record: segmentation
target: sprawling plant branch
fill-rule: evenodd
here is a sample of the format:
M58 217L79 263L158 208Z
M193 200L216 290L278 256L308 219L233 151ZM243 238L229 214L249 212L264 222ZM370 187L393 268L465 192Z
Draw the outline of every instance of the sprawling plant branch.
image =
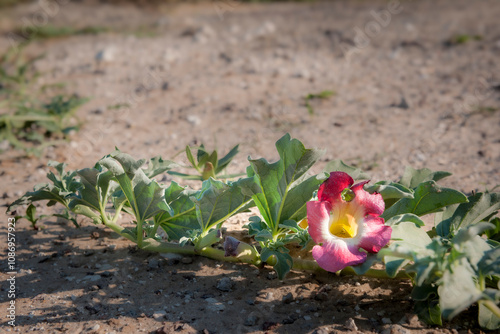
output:
M158 156L148 161L137 160L117 150L99 161L94 167L66 173L64 163L50 163L57 173L50 172L47 176L51 183L37 187L13 203L7 211L29 204L26 216L35 227L37 219L32 202L46 200L50 206L59 202L69 211L89 217L97 224L102 224L135 244L141 249L152 252L198 255L219 261L273 266L281 280L291 269L318 272L325 272L316 261L290 256L289 244L302 245L304 252L309 252L312 239L306 226L307 203L317 197L316 192L328 174L308 175L308 170L321 157L322 151L306 149L301 142L286 135L275 144L281 159L273 164L263 159L250 159L246 177L233 182L223 182L208 176L199 190L193 190L173 182L166 188L152 178L179 165ZM487 192L466 196L457 190L441 187L436 182L450 174L446 172L407 168L399 182L380 181L363 189L369 193L379 193L385 203L385 212L378 218L392 229L390 244L377 253L368 255L365 263L352 267L342 267L338 275L360 275L368 277L411 280L414 287L412 294L416 311L421 319L432 324L441 324L442 318L451 319L474 303L479 304L479 323L483 328L496 329L500 326L500 284L500 219L496 216L500 206L500 194ZM258 246L249 245L230 237L226 238L223 251L215 246L222 241L221 227L227 219L252 207L256 205L261 215L251 217L246 227ZM196 158L186 149L193 167L212 166L214 176L222 171L237 152L237 146L222 159L217 159L217 152L209 154L201 147ZM327 164L325 172L342 171L355 180L369 179L365 173L338 160ZM421 217L431 213L436 215L435 227L429 231L423 230L424 222ZM129 214L135 224L135 228L122 227L118 222L122 212ZM345 217L336 217L338 226L352 227L346 213ZM377 262L384 265L381 270L373 266ZM166 233L166 240L160 238L161 230ZM326 233L333 233L328 225L327 229Z

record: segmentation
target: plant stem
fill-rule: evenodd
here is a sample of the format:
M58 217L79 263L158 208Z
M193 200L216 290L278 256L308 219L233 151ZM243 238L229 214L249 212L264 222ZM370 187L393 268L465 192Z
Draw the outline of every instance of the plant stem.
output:
M484 300L482 301L481 301L485 307L489 309L496 317L500 318L500 309L493 301L489 300Z
M209 247L198 250L193 246L188 245L182 246L176 243L162 242L149 238L144 240L139 248L152 252L165 253L175 253L187 255L199 255L219 261L238 263L246 263L258 266L262 263L260 259L254 260L244 259L232 256L225 256L225 251ZM320 272L326 272L314 261L294 258L293 269ZM138 243L133 236L125 231L128 230L113 222L108 222L104 224L117 233L135 243ZM385 279L391 279L384 270L370 269L361 276ZM357 275L351 267L347 267L340 272L339 275L352 276ZM406 272L401 271L393 278L400 279L409 279L410 277ZM271 257L267 265L275 265Z
M107 220L103 220L104 224L111 229L117 233L121 236L135 243L137 242L137 241L134 236L126 232L127 229L113 222L111 222L106 219Z
M143 246L143 222L141 221L142 222L137 222L137 244L139 248L142 248Z
M326 272L314 261L310 260L306 260L294 258L293 269L304 270L318 272ZM384 270L373 269L369 269L368 271L360 276L372 277L373 278L388 279L393 277L388 276ZM352 267L347 267L340 271L338 275L345 276L357 276L357 274ZM393 278L400 279L410 279L410 277L405 271L401 271Z

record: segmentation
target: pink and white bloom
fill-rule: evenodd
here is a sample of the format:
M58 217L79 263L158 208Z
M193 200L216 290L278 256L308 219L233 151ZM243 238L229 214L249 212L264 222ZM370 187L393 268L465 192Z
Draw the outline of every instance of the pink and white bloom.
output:
M309 233L316 244L311 253L321 268L331 272L336 272L346 267L363 263L367 257L367 252L376 253L389 242L392 231L391 227L384 224L384 219L379 216L383 213L385 205L381 195L377 193L370 194L362 188L368 181L363 182L353 185L354 181L346 172L332 172L329 177L320 187L318 193L318 201L311 201L307 203L307 221L309 228Z

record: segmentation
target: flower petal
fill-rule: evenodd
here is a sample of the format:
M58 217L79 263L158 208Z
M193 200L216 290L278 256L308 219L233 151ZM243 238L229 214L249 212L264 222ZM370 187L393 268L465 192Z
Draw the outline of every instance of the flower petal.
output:
M311 201L307 203L307 219L309 227L308 231L315 243L320 243L324 242L328 240L332 237L329 231L330 212L332 207L330 203L325 201Z
M318 194L318 199L321 201L329 201L332 203L341 199L341 194L342 190L351 186L354 181L346 172L331 172L329 178L319 187Z
M319 246L317 245L313 247L312 254L320 267L331 272L336 272L343 269L348 266L356 265L365 262L367 257L366 253L360 251L356 245L347 244L344 240L338 239L336 240L332 240L323 244L323 246Z
M369 216L365 218L364 224L358 244L358 246L364 249L369 252L374 253L378 252L383 247L388 243L391 237L392 229L391 227L384 224L384 219L380 217Z
M370 181L364 181L357 184L351 187L355 194L355 199L352 201L356 201L365 208L365 215L369 214L377 216L381 215L384 211L385 207L385 204L382 197L379 193L375 193L371 194L363 189L364 184L368 183Z

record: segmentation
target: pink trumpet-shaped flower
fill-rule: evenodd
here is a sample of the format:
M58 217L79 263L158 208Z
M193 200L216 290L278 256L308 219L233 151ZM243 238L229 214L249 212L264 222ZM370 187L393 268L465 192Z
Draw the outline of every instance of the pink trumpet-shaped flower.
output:
M383 218L379 217L384 211L385 205L381 195L377 193L371 194L362 188L368 181L353 185L353 179L345 172L332 172L329 177L320 187L318 193L318 201L311 201L307 203L307 221L309 228L309 233L316 244L311 253L321 268L331 272L336 272L346 267L363 263L367 257L367 253L359 249L373 253L377 252L389 242L392 231L391 227L385 225Z

